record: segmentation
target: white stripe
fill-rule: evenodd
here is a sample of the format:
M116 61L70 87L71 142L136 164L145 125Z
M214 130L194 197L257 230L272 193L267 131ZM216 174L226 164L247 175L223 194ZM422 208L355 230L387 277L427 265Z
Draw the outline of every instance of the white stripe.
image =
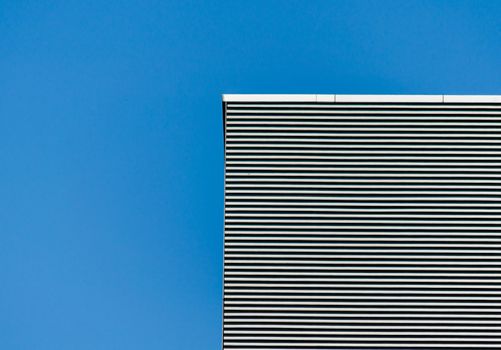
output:
M439 195L497 195L501 197L501 191L469 191L465 190L457 191L442 191L434 190L422 191L424 190L416 191L408 190L406 191L402 190L398 191L393 189L387 190L358 191L356 190L326 190L296 189L288 189L284 190L268 189L264 190L256 189L234 189L228 188L225 193L232 194L246 194L250 193L269 194L327 194L366 194L370 195L375 194L383 194L412 195L416 194Z
M393 237L389 238L373 237L369 238L363 237L339 237L328 237L292 236L272 236L262 237L235 235L228 234L226 240L229 245L235 245L237 244L231 241L247 241L264 243L268 241L286 241L301 242L303 241L314 244L318 241L323 242L350 242L354 241L359 242L374 242L381 241L386 242L390 241L395 243L402 242L407 245L406 242L419 242L423 241L426 242L430 241L435 242L463 242L457 246L461 246L473 242L501 242L501 237L479 238L473 235L469 238L431 237L421 238L423 237L414 237L410 238L406 237Z
M481 297L461 296L428 296L428 295L416 297L417 296L407 296L381 295L375 296L371 295L355 296L342 296L338 297L321 295L308 296L300 295L268 295L264 297L260 295L251 294L243 295L230 295L225 296L225 303L234 299L236 303L241 303L241 299L258 299L258 303L265 299L282 300L290 301L294 299L306 300L324 300L322 299L331 300L335 299L348 300L357 300L355 305L363 304L358 300L368 300L372 299L377 300L389 300L393 303L398 303L399 301L406 300L429 300L441 302L449 302L452 300L458 300L462 301L466 300L489 301L501 301L501 296L490 296L482 295ZM385 305L389 302L385 302L380 305ZM354 303L350 301L350 305L354 305ZM423 302L427 303L428 301Z
M309 277L305 278L297 277L279 277L275 276L271 277L264 277L258 275L254 276L245 276L241 277L225 276L225 280L230 284L234 282L284 282L331 282L337 284L341 282L370 282L368 283L376 282L383 283L381 282L396 283L450 283L468 283L472 286L481 283L488 283L497 284L501 283L501 279L494 278L481 280L485 277L479 277L478 279L458 278L424 278L427 276L420 276L412 278L400 278L396 277L380 278L350 277L352 278L342 277L325 278L317 277ZM496 288L496 286L492 286L491 288ZM501 288L501 286L497 286L497 288Z
M467 140L463 139L459 140L449 140L442 138L434 138L430 137L421 139L396 139L392 138L380 139L377 137L390 137L391 135L380 134L378 135L372 135L373 138L368 137L355 139L353 138L324 138L302 137L272 138L265 134L264 133L263 138L249 137L236 138L227 136L226 138L227 142L263 142L267 143L272 142L283 142L289 144L299 141L299 142L304 141L312 143L316 142L335 143L340 143L340 142L357 144L360 143L371 143L376 144L399 143L403 144L408 143L424 143L428 144L433 143L447 143L458 146L457 145L473 143L492 144L500 144L501 140L497 139L491 140L480 137L476 137L482 140ZM291 136L290 134L283 136ZM463 135L459 137L466 137ZM399 147L406 148L401 146Z
M461 160L467 162L472 161L479 161L483 160L490 161L497 161L501 160L501 157L483 157L467 155L469 156L423 156L409 155L405 156L399 155L376 156L372 155L352 155L347 158L346 154L340 155L332 155L328 153L324 153L309 155L311 154L281 155L281 153L269 155L262 154L256 155L232 154L233 152L225 156L228 162L233 160L256 159L279 160L285 159L288 160L305 160L316 159L324 161L331 160L342 160L346 161L349 160L353 162L361 160L372 160L376 159L381 160L393 160L397 159L402 160L406 160L410 163L420 160Z
M330 341L339 346L338 342L353 341L371 341L375 344L386 341L399 342L427 342L444 343L456 341L471 342L501 342L499 339L485 338L468 338L460 335L450 336L446 339L433 337L427 337L423 335L419 337L384 337L384 335L381 337L365 337L361 339L360 337L315 337L285 336L225 336L224 340L290 340L288 341L297 340L307 341L318 340L322 340L326 342ZM316 343L312 343L312 345L316 345Z
M230 223L252 224L257 223L296 223L300 224L311 223L315 224L318 223L357 223L366 224L367 222L376 223L405 224L422 224L424 220L377 220L369 218L367 219L338 219L328 220L324 219L317 220L303 219L299 220L289 219L281 219L276 217L272 219L250 218L227 218L225 222ZM485 221L481 220L461 220L457 219L453 220L434 220L429 218L423 223L430 224L437 224L460 225L474 224L483 225L501 224L501 221L495 220L489 220Z
M489 166L501 166L501 163L492 161L480 163L462 162L449 162L449 163L428 161L426 162L418 162L414 161L410 162L385 162L363 161L300 161L281 161L277 162L276 160L268 161L239 161L227 160L227 164L232 166L241 165L270 165L268 164L277 165L330 165L334 166L345 165L372 165L395 166L436 166L438 165L475 167L474 168Z
M235 301L224 301L225 305L259 305L257 306L268 305L276 306L283 305L296 305L303 306L310 305L315 306L319 305L336 306L361 306L359 305L368 306L420 306L440 306L446 308L451 308L459 306L470 306L479 307L477 306L485 307L490 306L497 307L501 306L501 303L473 303L457 302L453 303L449 302L358 302L358 300L355 305L353 301L345 302L303 301L291 301L287 300L281 301L273 300L275 301L245 301L237 300ZM267 310L270 308L265 308L262 310ZM277 308L282 310L282 307Z
M245 155L250 153L269 154L280 154L284 153L303 154L322 154L327 155L334 154L338 155L355 154L379 154L387 156L395 155L394 154L385 150L384 151L367 149L362 151L358 150L344 149L321 149L313 150L305 149L283 150L279 149L273 150L262 149L260 148L239 150L241 149L234 149L227 147L226 151L227 155L234 154L238 154ZM399 155L405 154L416 155L440 155L445 154L463 155L480 155L484 156L491 155L500 155L500 151L493 151L489 150L475 151L470 150L454 151L449 150L445 151L429 151L422 149L417 151L407 150L398 150Z
M293 259L276 261L254 259L245 258L247 259L230 259L230 257L226 256L226 263L241 264L245 263L250 264L266 264L270 266L289 264L302 264L306 266L311 265L335 265L339 266L362 265L419 265L417 266L426 265L437 265L437 262L429 261L407 261L403 260L387 261L379 261L373 258L366 261L327 261L310 259L312 260L297 260ZM480 257L472 259L468 258L463 260L468 260L464 264L473 266L478 265L482 265L501 266L501 262L498 263L494 262L470 261L473 260L483 259ZM454 261L442 261L438 264L442 266L452 265L457 266L462 262Z
M398 336L411 335L425 336L432 335L447 335L458 336L458 332L446 332L428 331L424 332L394 331L377 332L359 331L350 332L344 331L334 331L330 330L326 331L307 331L303 330L287 331L281 330L277 331L249 330L225 330L223 334L292 334L297 335L301 334L322 335L393 335L400 335ZM467 332L461 333L460 334L471 336L499 336L499 332L477 332L466 329ZM490 326L488 330L491 330Z
M367 214L363 209L361 214L335 214L331 213L327 214L309 213L289 213L289 214L273 213L269 214L261 212L264 210L260 208L260 212L247 214L248 213L227 213L226 217L230 218L235 217L270 217L274 218L291 217L295 218L312 217L321 218L350 217L356 217L361 216L367 218L380 218L381 214ZM386 214L385 218L426 218L427 220L439 218L457 219L460 218L485 218L496 219L501 218L501 215L483 215L479 214L475 215L432 215L428 214ZM449 211L447 208L447 210L441 209L440 212ZM353 211L351 210L343 209L346 211ZM397 211L397 209L393 209L393 211ZM285 210L289 209L282 209Z
M289 131L318 131L325 132L331 130L333 126L335 131L368 132L373 133L377 131L396 133L405 132L457 132L478 134L482 137L498 137L500 136L492 133L501 131L501 123L489 123L490 128L471 128L469 124L459 124L461 127L452 128L448 127L442 128L436 128L437 123L433 123L433 127L424 127L420 125L413 127L394 127L400 124L377 123L377 126L386 126L384 127L365 127L368 123L363 123L358 127L354 127L352 123L323 123L324 127L306 126L308 123L300 123L292 124L288 122L279 124L284 126L276 126L278 122L267 122L267 126L241 126L241 123L230 122L226 128L227 134L238 135L256 134L265 135L275 135L276 130L282 133L286 136L293 135L297 135L297 133L289 133ZM343 125L351 125L348 127L338 128ZM412 138L416 136L416 133L411 133ZM425 136L425 134L419 134L419 136ZM256 124L253 121L250 125ZM446 123L445 126L451 126ZM269 131L275 131L270 133ZM345 135L343 132L341 135Z
M501 248L501 244L471 244L473 243L459 244L444 243L436 244L429 243L421 244L414 244L404 243L396 244L394 243L390 245L387 243L380 244L376 243L328 243L324 242L318 243L305 242L295 243L287 243L282 242L278 243L262 242L254 240L250 242L239 243L230 242L226 243L226 247L300 247L304 248L309 247L317 247L321 248L334 247L339 247L343 248L350 247L379 247L386 248L398 246L401 247L435 247L442 248L446 247L450 248L454 247L465 248ZM498 253L501 253L500 249Z
M455 291L448 290L447 292L430 290L403 290L393 289L390 291L386 289L377 290L377 289L366 290L354 289L336 290L336 289L325 291L314 291L306 289L297 289L279 288L271 290L255 289L250 288L242 289L243 288L234 289L229 285L224 291L229 295L236 292L241 293L253 293L260 296L286 293L291 293L309 295L314 294L315 297L323 293L334 294L354 294L363 295L364 299L368 293L369 296L378 295L409 294L413 295L417 294L421 295L437 295L446 300L448 297L442 297L442 295L473 295L471 294L486 296L484 295L491 296L489 295L499 296L499 291L479 290L471 291L459 290ZM339 298L344 298L344 296L339 296Z
M241 332L241 330L231 330L234 329L241 329L244 327L249 329L248 332L254 332L254 328L273 329L280 329L284 328L291 329L295 329L300 332L309 332L308 329L320 329L328 332L344 334L351 334L358 333L362 334L367 333L372 333L374 332L358 331L362 329L368 330L377 329L385 329L384 333L388 334L389 332L385 330L395 330L395 326L390 326L382 324L375 326L371 326L357 325L356 327L339 325L330 325L320 324L316 325L306 324L302 325L290 324L283 324L271 325L264 323L259 325L251 324L245 326L229 324L225 325L226 332ZM435 330L442 330L447 331L462 330L467 331L470 335L474 331L485 331L487 327L481 326L440 326L436 325L432 328ZM430 326L413 326L399 325L397 329L408 330L430 330ZM501 327L492 326L487 328L487 330L501 330ZM424 332L401 332L404 333L416 333L420 334L427 333L436 333L434 332ZM341 330L347 330L345 329L351 330L347 332ZM477 333L485 333L483 332L474 332ZM353 331L350 329L356 329Z
M464 256L442 255L440 254L448 251L439 251L434 253L430 252L419 254L421 255L413 255L405 254L391 255L391 258L396 259L419 259L423 260L430 259L463 260L501 260L501 256L495 256L473 255ZM384 257L388 258L387 251L385 251L378 254L332 254L293 254L292 257L296 258L329 258L334 259L338 258L349 259L371 259L376 260ZM291 258L291 255L283 254L240 254L226 253L225 258L248 258L252 257L257 258ZM481 254L483 252L477 252Z
M293 350L309 350L321 347L331 347L336 346L332 349L343 349L348 347L365 348L372 348L376 345L372 343L340 343L336 342L332 343L299 344L295 342L288 342L272 343L272 344L265 342L229 342L225 341L224 344L230 346L238 346L238 350L256 350L256 347L244 347L247 346L259 346L258 350L278 350L283 349L283 346L294 346ZM447 348L472 348L472 345L466 344L433 344L432 348L440 347ZM475 344L473 348L499 348L500 344ZM387 343L377 343L377 347L391 347L402 348L403 344ZM407 342L406 346L412 348L421 347L426 348L430 348L430 344L408 344ZM297 347L302 346L304 347Z
M471 117L472 114L476 116L501 116L501 110L484 111L476 110L446 110L438 108L434 110L413 110L409 111L401 110L395 110L380 108L372 110L364 110L363 108L353 109L348 108L344 109L339 108L337 109L324 110L312 109L293 110L255 109L228 109L227 116L232 118L239 117L253 118L257 116L261 118L265 117L276 118L276 115L284 116L288 118L292 116L308 116L343 115L381 116L392 115L406 115L405 119L413 119L415 115L430 115L435 119L448 118L452 119L457 116L466 115L470 116L470 120L477 117Z
M428 109L445 110L449 109L458 110L469 110L476 111L480 109L490 109L497 110L501 109L501 106L497 105L492 105L493 101L485 102L487 101L477 103L473 105L462 105L460 106L448 104L427 104L422 102L418 104L404 104L406 105L388 103L383 105L374 103L375 104L362 104L358 103L346 104L348 103L338 104L334 103L328 104L323 104L303 102L287 103L267 103L265 104L253 101L249 101L253 103L237 103L227 102L227 109L230 110L234 108L268 108L272 107L277 108L305 108L328 109L366 109L370 110L387 109L415 109L420 110L425 108Z
M371 313L365 314L351 313L334 313L335 317L342 318L376 318L397 317L405 319L408 318L455 318L453 317L462 318L483 318L501 319L501 315L473 314L459 314L455 315L447 314L435 314L431 313L411 314L392 313L378 314ZM225 311L224 316L256 316L260 317L269 316L295 316L304 317L306 316L323 318L328 317L332 317L332 315L321 313L307 313L281 312L269 312L265 313L257 312L229 312Z
M255 143L238 143L227 144L226 147L229 150L237 148L245 148L253 149L268 148L273 148L278 149L283 148L294 149L294 153L298 149L309 149L326 150L332 148L339 150L344 148L348 148L353 152L359 153L362 151L353 151L355 149L368 149L377 148L374 144L373 140L365 140L363 144L354 144L351 140L345 141L339 139L332 142L352 142L348 145L340 144L336 145L322 144L317 144L312 141L319 141L323 142L326 140L316 140L306 139L307 143L295 143L291 142L280 144L270 143L277 140L270 139L257 139ZM483 145L472 145L468 143L480 143L476 141L464 142L450 142L447 144L439 144L445 142L438 142L437 144L429 144L432 140L420 140L424 144L408 145L410 144L401 145L387 144L377 145L377 147L388 149L401 149L397 152L402 153L406 150L415 148L418 149L446 149L450 153L455 149L470 149L470 151L477 149L486 149L491 150L481 154L494 154L499 155L499 150L494 152L493 149L500 149L501 146L496 145L497 141L487 146ZM410 143L405 140L393 140L399 143ZM246 141L239 138L238 141ZM285 139L280 139L277 141L282 141ZM421 151L417 153L423 154ZM444 140L435 140L442 141Z
M304 184L285 183L266 183L250 184L235 182L230 182L226 184L226 189L245 189L252 188L250 189L263 188L285 188L289 190L292 189L303 189L307 186L309 190L313 188L315 189L324 188L328 189L332 188L337 189L337 188L374 189L421 189L425 190L444 189L456 189L460 190L469 189L482 189L480 190L488 189L501 190L501 185L495 185L491 186L487 185L466 185L462 184L458 185L432 185L428 184L410 185L399 185L394 183L360 184L333 184L317 183L314 180L313 183L305 186Z
M495 172L501 175L500 169L474 167L458 168L449 168L445 167L437 168L422 168L416 167L411 170L395 167L376 167L378 166L370 167L351 167L347 166L331 167L326 166L324 167L297 167L290 166L286 167L272 166L231 166L229 165L225 168L230 171L233 170L254 170L252 171L261 170L290 171L293 170L324 171L330 171L334 172L342 170L345 171L352 171L359 172L368 171L366 172L381 171L387 172L394 171L405 171L408 173L414 172L418 173L423 172L429 172L431 173L440 171L473 173L482 172Z
M453 121L465 121L469 122L473 121L480 122L499 122L501 118L501 111L484 111L480 112L476 111L433 111L427 112L416 111L406 112L411 114L405 116L406 111L388 111L382 110L372 111L358 110L354 111L342 110L323 111L323 113L317 113L313 111L307 114L293 114L286 111L276 112L282 114L280 115L270 113L259 115L260 114L245 114L240 110L229 111L226 117L228 121L260 120L257 123L263 120L270 120L274 121L283 120L344 120L362 121L362 125L366 120L373 121L438 121L442 122ZM253 113L248 111L244 113ZM253 112L258 113L258 111Z

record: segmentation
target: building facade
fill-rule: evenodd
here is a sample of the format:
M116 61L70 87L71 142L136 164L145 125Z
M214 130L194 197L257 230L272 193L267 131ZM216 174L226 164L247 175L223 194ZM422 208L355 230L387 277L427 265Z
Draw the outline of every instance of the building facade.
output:
M468 349L501 348L501 96L393 95L223 95L225 157L224 299L223 349Z

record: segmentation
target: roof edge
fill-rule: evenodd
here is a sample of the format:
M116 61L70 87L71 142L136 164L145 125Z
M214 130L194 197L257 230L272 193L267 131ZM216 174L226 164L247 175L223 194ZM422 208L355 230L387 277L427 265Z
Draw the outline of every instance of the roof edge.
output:
M360 95L338 94L222 94L223 102L306 102L315 103L319 102L342 103L400 103L414 102L421 103L501 103L501 95Z

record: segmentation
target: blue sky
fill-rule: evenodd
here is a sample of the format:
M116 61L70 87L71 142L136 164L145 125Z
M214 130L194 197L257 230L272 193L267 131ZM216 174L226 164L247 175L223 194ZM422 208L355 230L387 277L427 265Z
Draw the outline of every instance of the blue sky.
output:
M221 349L223 186L223 161L221 93L362 93L501 94L501 1L206 1L0 1L0 348L50 350Z

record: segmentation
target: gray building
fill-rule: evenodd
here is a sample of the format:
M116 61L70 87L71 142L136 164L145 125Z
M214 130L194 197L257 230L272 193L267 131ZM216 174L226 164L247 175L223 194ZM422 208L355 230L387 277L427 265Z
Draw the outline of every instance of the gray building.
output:
M225 163L224 300L223 349L466 349L501 348L501 96L397 95L224 95Z

